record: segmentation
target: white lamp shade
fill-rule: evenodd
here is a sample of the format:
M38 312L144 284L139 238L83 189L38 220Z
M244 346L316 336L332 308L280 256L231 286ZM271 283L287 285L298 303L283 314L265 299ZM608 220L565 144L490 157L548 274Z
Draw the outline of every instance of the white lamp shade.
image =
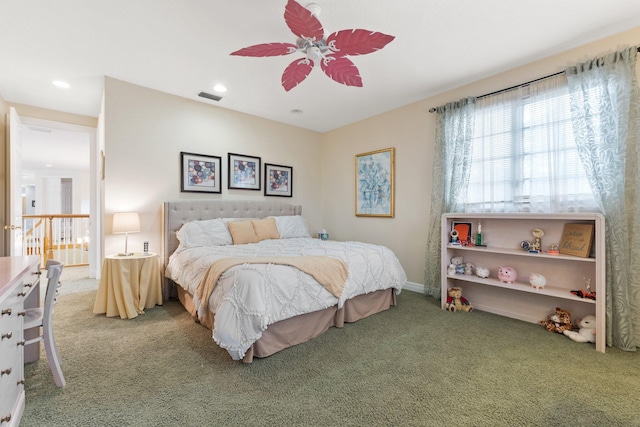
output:
M114 214L113 219L113 226L112 233L114 234L129 233L140 232L140 225L139 214L136 212L119 212Z

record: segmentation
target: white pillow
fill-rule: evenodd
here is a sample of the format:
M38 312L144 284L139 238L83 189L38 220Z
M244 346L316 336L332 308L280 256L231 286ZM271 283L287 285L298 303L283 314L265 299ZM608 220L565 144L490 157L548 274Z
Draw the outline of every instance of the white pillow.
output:
M191 221L184 224L176 234L181 246L186 247L219 246L232 245L233 243L230 233L225 222L221 219L210 219L212 220Z
M292 216L275 216L276 225L281 239L290 238L307 237L311 237L309 233L306 221L302 216L298 215Z

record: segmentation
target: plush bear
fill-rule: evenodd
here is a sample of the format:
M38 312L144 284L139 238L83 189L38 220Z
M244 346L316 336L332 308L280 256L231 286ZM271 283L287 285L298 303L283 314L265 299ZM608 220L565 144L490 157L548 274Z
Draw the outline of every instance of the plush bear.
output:
M540 322L542 326L545 326L548 331L552 332L563 333L568 330L570 331L574 329L573 328L570 312L559 307L556 307L555 312L547 316L547 319Z
M464 263L464 258L461 256L455 256L457 257L452 257L450 261L451 263L457 266L459 265L463 265Z
M446 305L446 309L452 312L459 310L469 312L474 309L466 298L462 297L462 289L459 287L453 287L448 289L448 293Z
M596 339L596 317L592 315L587 315L582 319L578 322L579 330L577 331L567 330L563 331L564 335L577 342L588 342L595 343Z
M460 256L456 256L451 258L451 265L455 266L455 273L458 274L464 274L464 258Z

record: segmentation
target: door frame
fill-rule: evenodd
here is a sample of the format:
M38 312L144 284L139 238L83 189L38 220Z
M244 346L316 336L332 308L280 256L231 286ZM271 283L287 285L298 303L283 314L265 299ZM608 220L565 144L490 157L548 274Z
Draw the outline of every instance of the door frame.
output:
M89 162L90 174L90 223L89 236L91 244L89 246L89 277L94 278L99 277L102 244L100 231L102 226L102 222L101 215L98 213L102 211L101 205L100 182L99 176L100 172L99 154L97 136L97 128L88 126L24 116L20 116L22 121L22 126L33 126L79 132L88 134L90 147L90 157ZM8 185L16 185L21 186L21 182L18 183L8 182ZM7 145L11 142L7 140Z

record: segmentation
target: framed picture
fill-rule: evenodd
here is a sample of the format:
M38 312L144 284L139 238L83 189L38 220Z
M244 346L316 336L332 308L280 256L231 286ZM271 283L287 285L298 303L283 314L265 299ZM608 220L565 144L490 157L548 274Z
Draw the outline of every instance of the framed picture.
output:
M260 183L261 161L259 157L248 156L239 154L229 153L228 156L228 189L260 190Z
M271 196L292 197L292 193L293 179L292 181L293 172L292 167L265 163L265 185L264 196Z
M467 222L453 221L451 225L451 231L457 231L457 236L458 242L470 242L473 238L473 225L471 222Z
M355 160L355 169L356 173L355 182L356 191L355 198L355 212L356 216L370 217L394 217L394 160L395 148L389 148L380 150L356 155Z
M185 152L181 152L181 192L188 192L221 193L221 157Z
M559 253L581 257L589 257L590 255L594 232L594 225L586 223L566 223L564 226L562 237L559 249Z

